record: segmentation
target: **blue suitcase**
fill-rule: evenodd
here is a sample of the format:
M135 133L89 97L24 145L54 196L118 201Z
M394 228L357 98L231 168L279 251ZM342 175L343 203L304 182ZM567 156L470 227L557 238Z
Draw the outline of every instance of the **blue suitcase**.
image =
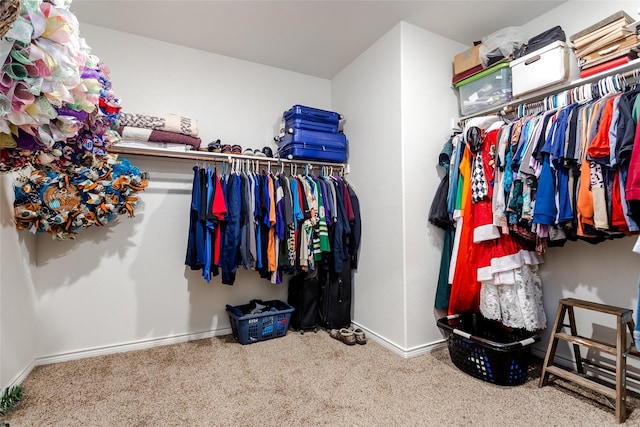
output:
M285 120L294 119L302 119L306 121L315 122L326 123L338 125L341 116L335 112L299 105L294 105L292 108L284 112L283 116Z
M300 129L294 129L293 133L286 133L279 141L279 146L278 153L281 158L335 162L345 162L347 158L347 140L345 134L323 132Z
M293 133L295 129L312 130L325 132L332 133L338 133L338 124L328 123L309 120L302 118L291 118L289 119L285 119L285 123L284 128L287 133Z
M294 129L313 130L334 133L338 133L340 116L338 113L300 105L294 105L290 110L283 112L283 121L285 122L284 131L292 134Z

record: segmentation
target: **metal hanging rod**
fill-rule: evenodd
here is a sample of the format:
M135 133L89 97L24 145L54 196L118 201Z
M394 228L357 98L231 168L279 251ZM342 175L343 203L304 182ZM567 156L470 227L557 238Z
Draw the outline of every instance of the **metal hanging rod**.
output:
M174 158L183 159L205 161L226 161L231 162L238 159L245 160L250 160L265 165L272 164L276 165L281 164L288 164L306 166L322 166L343 168L347 174L349 167L348 163L326 162L284 159L277 157L266 157L224 153L197 151L188 151L180 152L157 149L122 147L113 146L109 149L109 153L131 155L138 155L154 157Z

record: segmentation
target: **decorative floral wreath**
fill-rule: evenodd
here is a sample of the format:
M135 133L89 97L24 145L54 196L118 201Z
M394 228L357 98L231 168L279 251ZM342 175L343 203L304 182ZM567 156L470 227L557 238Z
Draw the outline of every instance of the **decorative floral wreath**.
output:
M61 240L75 238L75 230L94 225L103 226L115 219L118 214L127 214L134 217L134 208L140 203L136 193L143 190L148 184L147 177L125 159L112 154L102 156L86 156L85 161L90 164L70 167L65 171L61 171L39 165L32 167L30 171L22 170L15 183L15 196L14 209L17 228L37 232L46 232Z

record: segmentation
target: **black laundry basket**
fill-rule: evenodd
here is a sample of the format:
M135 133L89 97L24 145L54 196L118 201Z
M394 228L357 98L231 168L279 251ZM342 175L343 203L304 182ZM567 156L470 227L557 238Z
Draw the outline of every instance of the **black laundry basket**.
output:
M476 313L464 313L443 317L437 321L438 326L448 335L448 348L451 359L455 366L464 372L472 376L497 385L512 386L524 383L527 376L531 354L531 345L541 340L537 333L520 329L509 328L496 321L489 320Z

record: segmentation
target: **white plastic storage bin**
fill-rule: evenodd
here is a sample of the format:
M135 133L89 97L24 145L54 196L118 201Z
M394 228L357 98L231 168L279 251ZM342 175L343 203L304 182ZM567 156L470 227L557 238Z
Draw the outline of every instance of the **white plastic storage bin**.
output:
M577 58L574 51L564 42L560 41L556 41L540 49L515 60L510 63L512 74L513 97L516 97L558 84L564 83L579 78L580 72Z
M495 106L508 102L512 98L511 75L511 70L508 62L503 62L481 72L473 75L459 82L455 85L459 92L460 111L462 116L470 115L490 109Z

